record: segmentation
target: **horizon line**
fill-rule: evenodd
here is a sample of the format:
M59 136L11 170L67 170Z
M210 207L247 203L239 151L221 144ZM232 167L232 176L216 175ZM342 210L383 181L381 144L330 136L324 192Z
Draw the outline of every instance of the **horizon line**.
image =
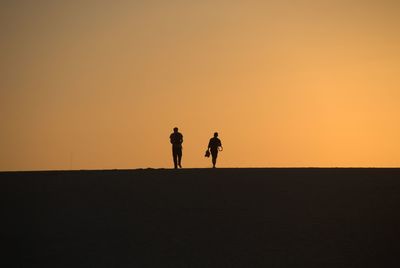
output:
M400 169L400 166L396 167L392 166L385 166L379 167L369 166L371 167L363 166L356 166L352 167L344 166L333 166L329 167L329 166L316 167L312 166L306 167L298 167L294 166L292 167L287 167L220 167L216 168L206 167L195 167L183 168L179 169L158 167L154 168L150 167L142 168L124 168L118 169L120 168L110 169L51 169L17 170L0 170L0 174L3 173L18 173L41 172L74 172L85 171L89 172L110 171L132 171L155 170L173 170L177 172L181 170L216 170L239 169Z

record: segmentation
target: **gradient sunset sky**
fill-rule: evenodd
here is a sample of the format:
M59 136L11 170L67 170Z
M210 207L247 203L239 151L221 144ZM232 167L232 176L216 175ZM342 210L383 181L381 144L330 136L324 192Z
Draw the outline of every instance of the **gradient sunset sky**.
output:
M176 125L184 135L183 167L210 167L210 159L203 157L209 138L218 130L224 147L219 159L220 167L400 167L400 0L342 0L206 1L69 1L0 1L0 123L0 170L163 168L172 168L171 148L168 137Z

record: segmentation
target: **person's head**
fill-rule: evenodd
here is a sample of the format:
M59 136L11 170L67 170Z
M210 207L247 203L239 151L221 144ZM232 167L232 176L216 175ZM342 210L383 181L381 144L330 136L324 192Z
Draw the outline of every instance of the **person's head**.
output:
M178 128L176 127L175 126L173 130L176 134L178 132Z
M214 135L214 137L218 137L218 132L215 132Z

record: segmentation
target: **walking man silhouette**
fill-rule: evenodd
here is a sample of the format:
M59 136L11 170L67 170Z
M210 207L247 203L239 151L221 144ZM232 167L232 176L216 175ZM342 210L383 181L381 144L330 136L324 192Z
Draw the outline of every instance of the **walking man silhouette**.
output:
M208 150L209 149L211 153L212 159L213 168L215 168L218 154L218 151L222 151L222 146L221 141L218 137L218 133L216 131L214 134L214 137L210 139L208 146Z
M170 136L170 141L172 145L172 151L174 166L175 169L179 168L182 168L181 164L182 154L182 150L183 136L182 134L178 132L178 128L176 127L172 130L174 131Z

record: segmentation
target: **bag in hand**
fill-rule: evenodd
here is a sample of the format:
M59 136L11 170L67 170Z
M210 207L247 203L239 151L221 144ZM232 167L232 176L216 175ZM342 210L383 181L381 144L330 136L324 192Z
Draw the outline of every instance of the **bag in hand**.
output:
M208 150L206 150L205 155L205 157L210 157L210 151Z

